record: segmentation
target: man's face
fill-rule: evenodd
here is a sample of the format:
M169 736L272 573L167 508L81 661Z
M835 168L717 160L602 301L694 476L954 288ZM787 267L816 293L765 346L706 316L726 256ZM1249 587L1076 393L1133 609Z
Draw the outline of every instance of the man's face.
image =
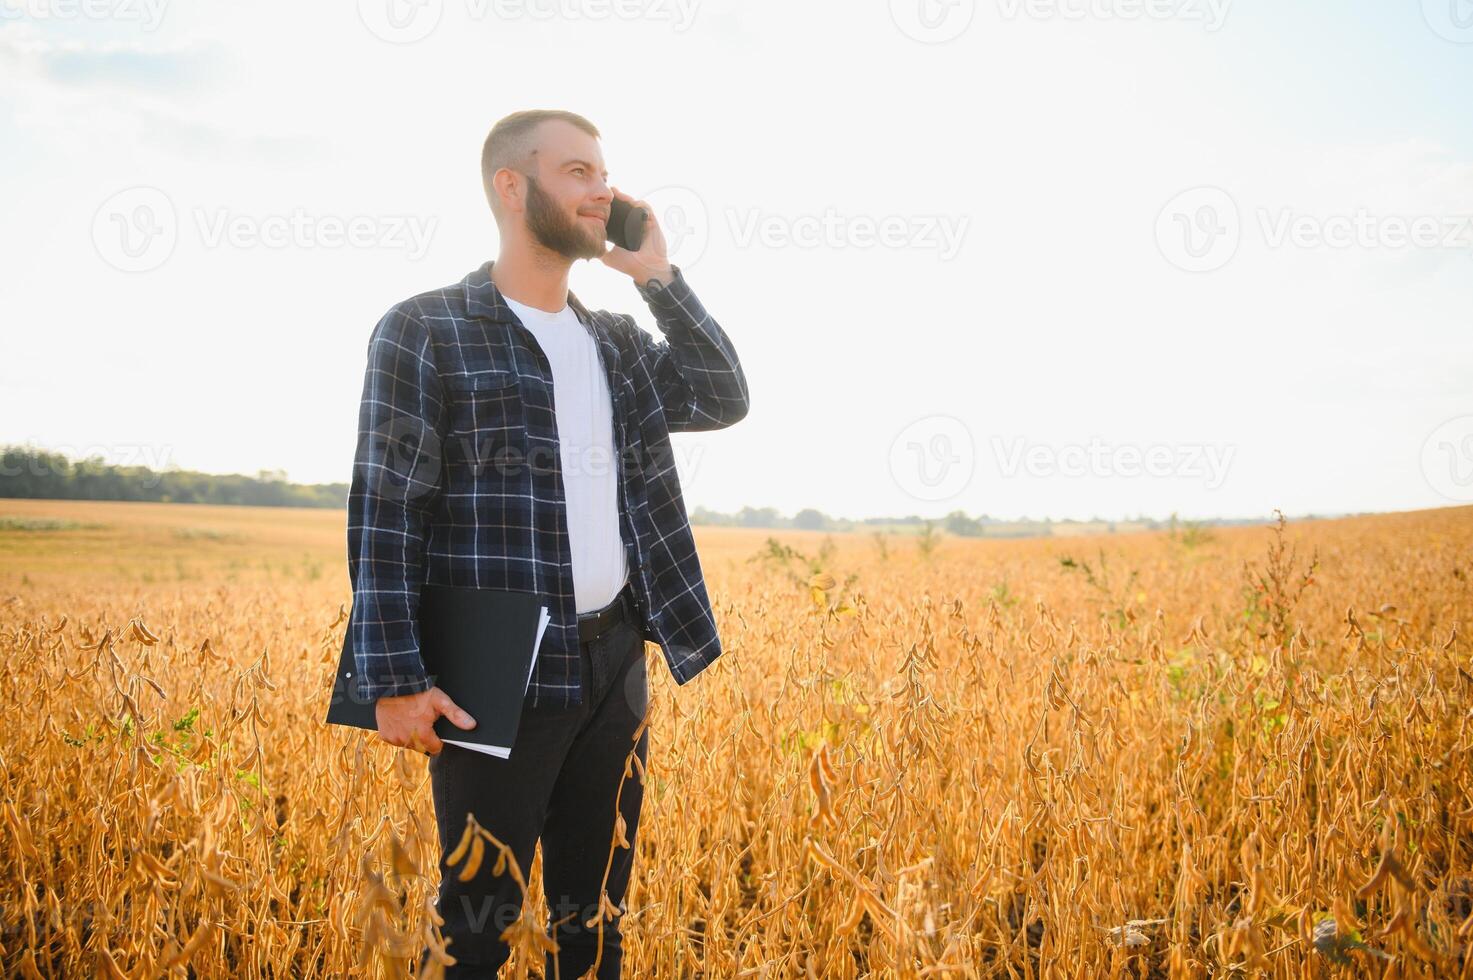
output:
M600 257L606 250L606 223L612 200L597 140L570 124L555 120L545 123L536 159L539 175L527 174L526 224L534 239L548 249L571 259L591 259Z

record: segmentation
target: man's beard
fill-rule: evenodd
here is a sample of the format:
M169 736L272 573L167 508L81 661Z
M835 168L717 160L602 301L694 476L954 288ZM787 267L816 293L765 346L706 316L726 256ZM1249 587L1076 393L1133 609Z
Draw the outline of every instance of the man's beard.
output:
M541 189L536 179L528 175L527 226L534 238L545 247L565 257L576 260L598 258L605 253L605 235L600 230L595 241L587 226L581 224L581 217L570 219L560 210L553 198Z

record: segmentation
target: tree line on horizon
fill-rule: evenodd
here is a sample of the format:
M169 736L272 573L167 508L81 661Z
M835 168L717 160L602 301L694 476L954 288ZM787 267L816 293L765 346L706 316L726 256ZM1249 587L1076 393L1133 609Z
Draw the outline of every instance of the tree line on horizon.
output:
M156 471L143 465L129 466L106 463L101 457L72 460L62 454L23 446L6 446L0 456L0 498L95 500L266 506L345 507L349 487L347 483L299 484L286 481L280 471L260 471L256 477L238 474L213 474L175 469Z
M301 484L288 481L283 470L260 470L257 475L214 474L178 469L154 470L147 466L110 464L97 456L73 460L60 453L14 444L0 449L0 499L56 499L195 503L252 506L346 507L349 483ZM1031 536L1063 524L1116 524L1099 518L1088 522L1069 520L993 519L984 514L974 517L956 509L940 519L914 515L852 519L831 516L813 508L803 508L787 518L775 508L746 506L731 514L697 506L689 513L692 525L842 532L899 526L932 527L953 535L965 537ZM1125 523L1149 526L1166 526L1148 517Z

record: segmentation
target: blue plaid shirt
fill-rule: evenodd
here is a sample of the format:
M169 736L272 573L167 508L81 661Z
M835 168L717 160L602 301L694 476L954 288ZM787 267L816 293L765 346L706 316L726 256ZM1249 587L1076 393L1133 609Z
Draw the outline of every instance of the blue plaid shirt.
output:
M421 582L530 592L543 597L551 616L530 682L527 704L580 705L579 640L551 372L546 356L496 289L489 261L456 283L408 298L388 310L370 335L348 509L347 538L353 605L348 629L364 699L420 692L432 686L420 656L417 610ZM734 424L748 413L748 386L731 341L704 309L677 267L672 284L652 290L637 285L664 339L656 341L627 315L587 310L570 291L567 301L596 341L612 398L621 529L642 634L660 646L674 679L683 686L720 655L721 645L677 478L669 433L714 430Z

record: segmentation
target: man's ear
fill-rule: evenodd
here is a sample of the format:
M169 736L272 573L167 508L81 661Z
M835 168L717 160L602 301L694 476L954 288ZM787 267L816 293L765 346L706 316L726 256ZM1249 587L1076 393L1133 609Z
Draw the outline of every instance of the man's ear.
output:
M492 183L503 212L519 212L524 209L526 181L524 177L510 168L504 166L493 175Z

